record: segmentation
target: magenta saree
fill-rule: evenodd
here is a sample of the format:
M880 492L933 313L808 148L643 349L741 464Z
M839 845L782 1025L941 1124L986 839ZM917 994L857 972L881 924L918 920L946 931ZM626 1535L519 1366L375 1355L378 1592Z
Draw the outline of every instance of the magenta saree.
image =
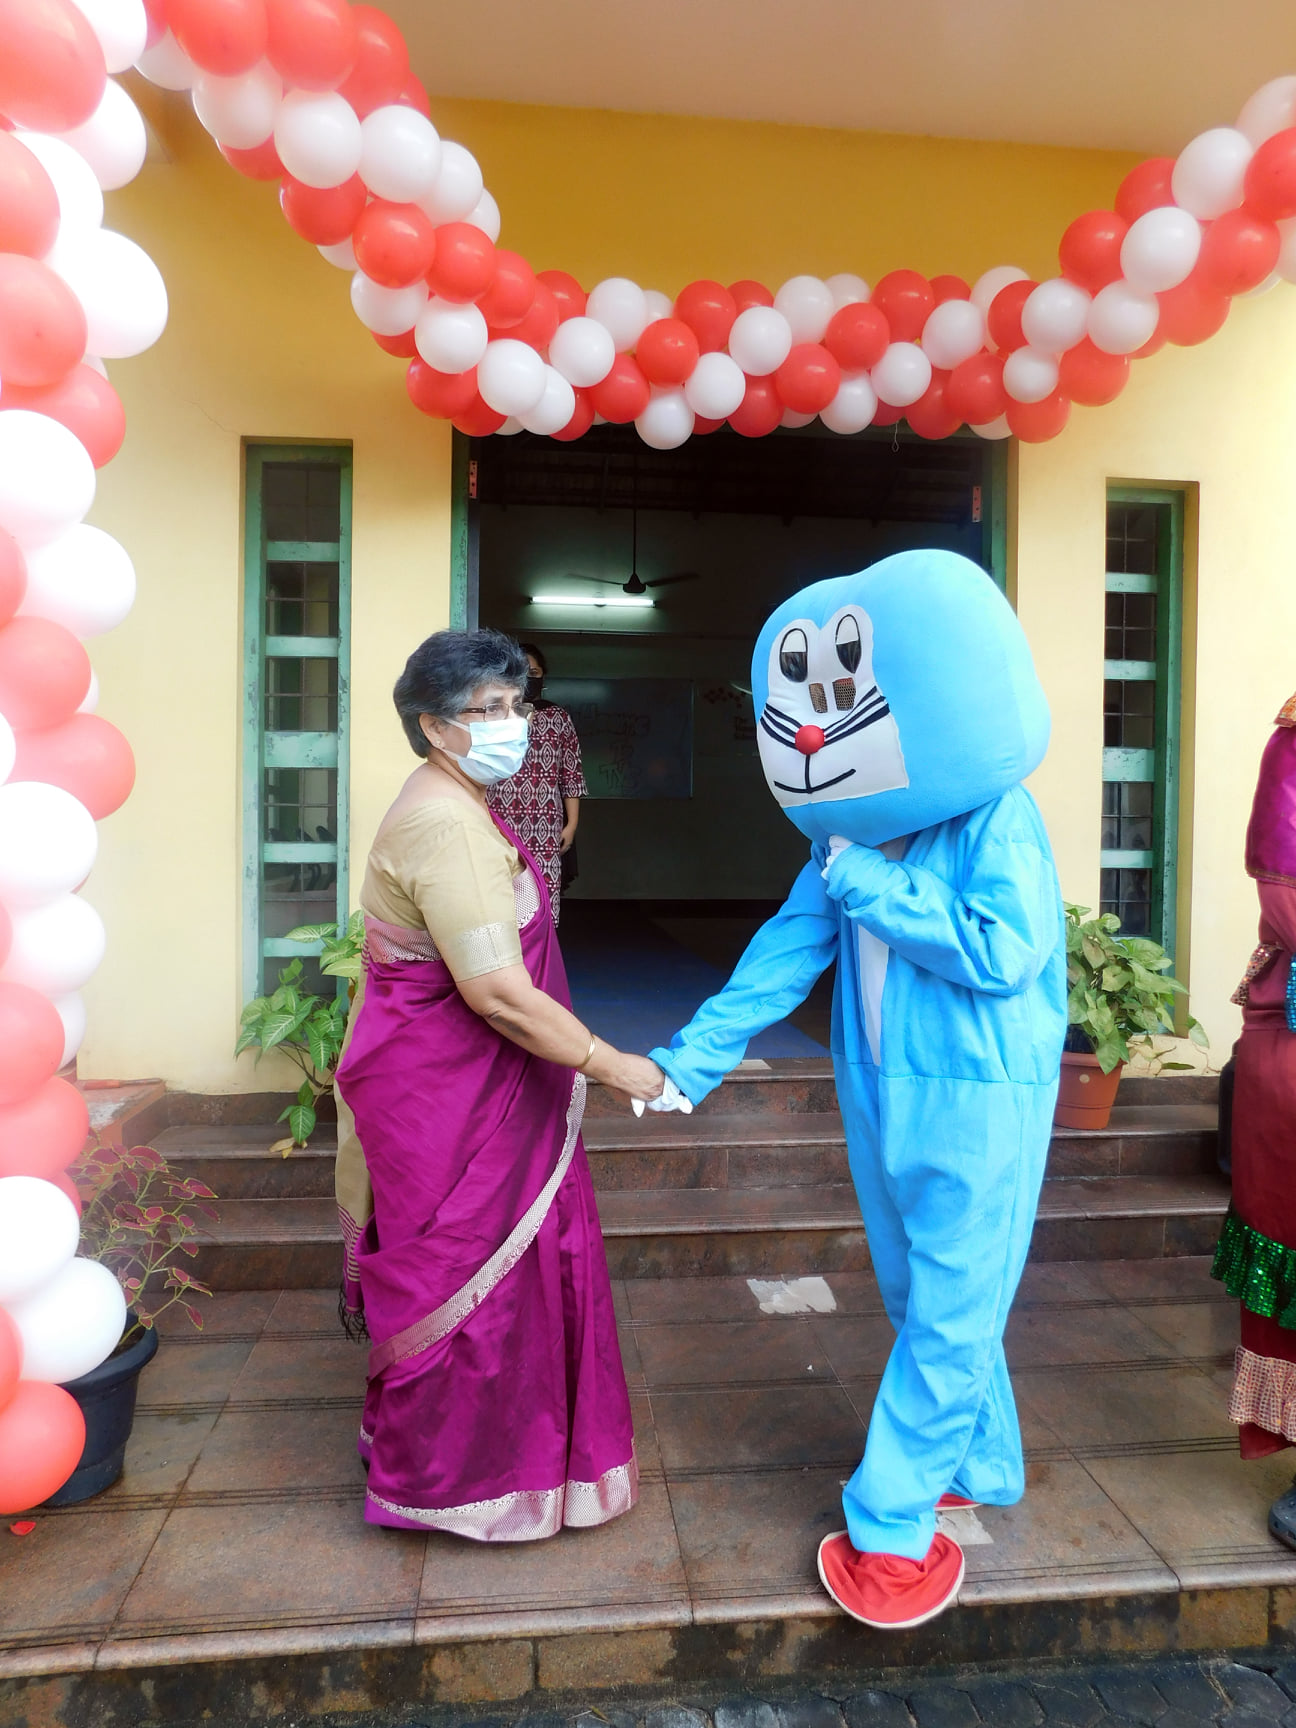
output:
M373 1214L361 1225L343 1214L348 1251L347 1306L362 1305L372 1344L359 1450L369 1467L365 1518L378 1525L447 1531L481 1541L530 1540L612 1519L636 1503L637 1477L630 1413L601 1232L580 1130L585 1094L584 1077L530 1055L494 1031L466 1005L428 933L367 920L365 991L337 1081L355 1122L373 1194ZM571 1002L543 880L525 849L518 847L527 869L514 882L523 959L535 984L567 1006Z

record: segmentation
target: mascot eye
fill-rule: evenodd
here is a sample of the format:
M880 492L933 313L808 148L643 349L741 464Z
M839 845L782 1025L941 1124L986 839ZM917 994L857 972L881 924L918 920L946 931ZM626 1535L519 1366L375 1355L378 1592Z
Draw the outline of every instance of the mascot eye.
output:
M862 650L859 626L857 620L848 614L839 623L836 634L836 652L841 663L848 672L853 674L858 670L862 657Z
M804 631L798 628L788 631L780 644L779 663L783 676L791 682L800 683L806 681L808 669L808 645Z

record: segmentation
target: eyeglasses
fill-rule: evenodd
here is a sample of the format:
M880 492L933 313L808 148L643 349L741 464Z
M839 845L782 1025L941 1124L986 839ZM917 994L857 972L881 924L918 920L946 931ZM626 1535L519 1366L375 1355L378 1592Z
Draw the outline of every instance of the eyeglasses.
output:
M462 709L456 718L482 719L488 722L498 722L515 716L529 721L535 711L532 704L524 702L509 704L502 701L495 701L483 707L473 707Z

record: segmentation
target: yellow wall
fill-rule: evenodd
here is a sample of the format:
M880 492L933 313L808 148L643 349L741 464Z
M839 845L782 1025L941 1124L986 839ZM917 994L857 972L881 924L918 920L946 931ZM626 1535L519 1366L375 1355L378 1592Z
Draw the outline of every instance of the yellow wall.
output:
M174 1084L213 1090L283 1082L284 1074L229 1060L240 995L240 455L242 439L351 440L355 450L351 827L353 881L381 810L410 763L389 710L390 684L411 644L448 617L449 435L407 406L399 364L378 351L349 311L347 281L286 229L272 193L228 169L177 99L143 95L168 154L110 202L109 222L136 237L162 266L173 301L168 333L149 355L111 368L130 419L126 450L102 476L93 519L120 537L137 562L141 597L127 625L95 646L106 715L124 727L138 751L140 782L127 808L104 825L101 858L88 893L109 922L109 956L89 990L91 1020L80 1069L92 1075L162 1074ZM1225 334L1202 350L1155 357L1114 409L1082 412L1057 443L1019 453L1017 595L1055 709L1055 747L1038 780L1070 895L1094 895L1100 781L1103 488L1106 477L1199 481L1202 489L1201 759L1196 768L1194 1003L1220 1042L1232 1012L1223 1005L1248 948L1254 904L1236 861L1252 771L1270 714L1296 677L1284 654L1296 608L1281 562L1292 540L1286 474L1296 453L1296 297L1284 291L1238 309ZM1004 260L1047 274L1062 227L1079 211L1108 200L1129 159L1109 154L843 134L803 129L453 102L435 104L439 127L475 150L505 213L503 242L587 282L619 272L670 292L695 275L780 281L794 272L854 269L871 278L900 265L969 276Z

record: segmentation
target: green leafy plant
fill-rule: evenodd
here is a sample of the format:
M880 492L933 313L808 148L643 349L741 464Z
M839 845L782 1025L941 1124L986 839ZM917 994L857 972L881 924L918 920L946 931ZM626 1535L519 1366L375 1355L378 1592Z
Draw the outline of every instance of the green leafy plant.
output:
M1090 908L1069 904L1065 905L1068 978L1068 1050L1093 1053L1106 1074L1136 1054L1155 1071L1190 1068L1189 1064L1167 1060L1157 1042L1175 1034L1174 998L1186 993L1186 986L1168 974L1172 962L1161 946L1148 938L1120 935L1120 919L1111 913L1090 918ZM1185 1023L1190 1040L1205 1050L1210 1043L1201 1025L1189 1015Z
M275 1146L287 1156L294 1146L305 1146L316 1127L320 1100L333 1091L335 1073L346 1032L350 998L322 997L302 987L303 965L295 959L279 973L278 985L272 993L255 999L244 1008L234 1055L253 1048L258 1062L265 1053L278 1047L301 1070L303 1077L294 1101L278 1117L288 1125L289 1137ZM346 924L304 925L289 932L289 939L305 943L321 942L320 967L325 975L349 979L353 989L362 965L363 913L354 912Z
M203 1315L193 1299L212 1296L210 1288L192 1276L178 1257L196 1257L197 1212L214 1222L218 1217L211 1190L197 1180L180 1176L157 1150L146 1146L127 1148L98 1141L81 1152L69 1173L82 1199L80 1255L104 1263L123 1286L131 1316L117 1351L156 1324L159 1316L177 1304L196 1328L203 1328Z

